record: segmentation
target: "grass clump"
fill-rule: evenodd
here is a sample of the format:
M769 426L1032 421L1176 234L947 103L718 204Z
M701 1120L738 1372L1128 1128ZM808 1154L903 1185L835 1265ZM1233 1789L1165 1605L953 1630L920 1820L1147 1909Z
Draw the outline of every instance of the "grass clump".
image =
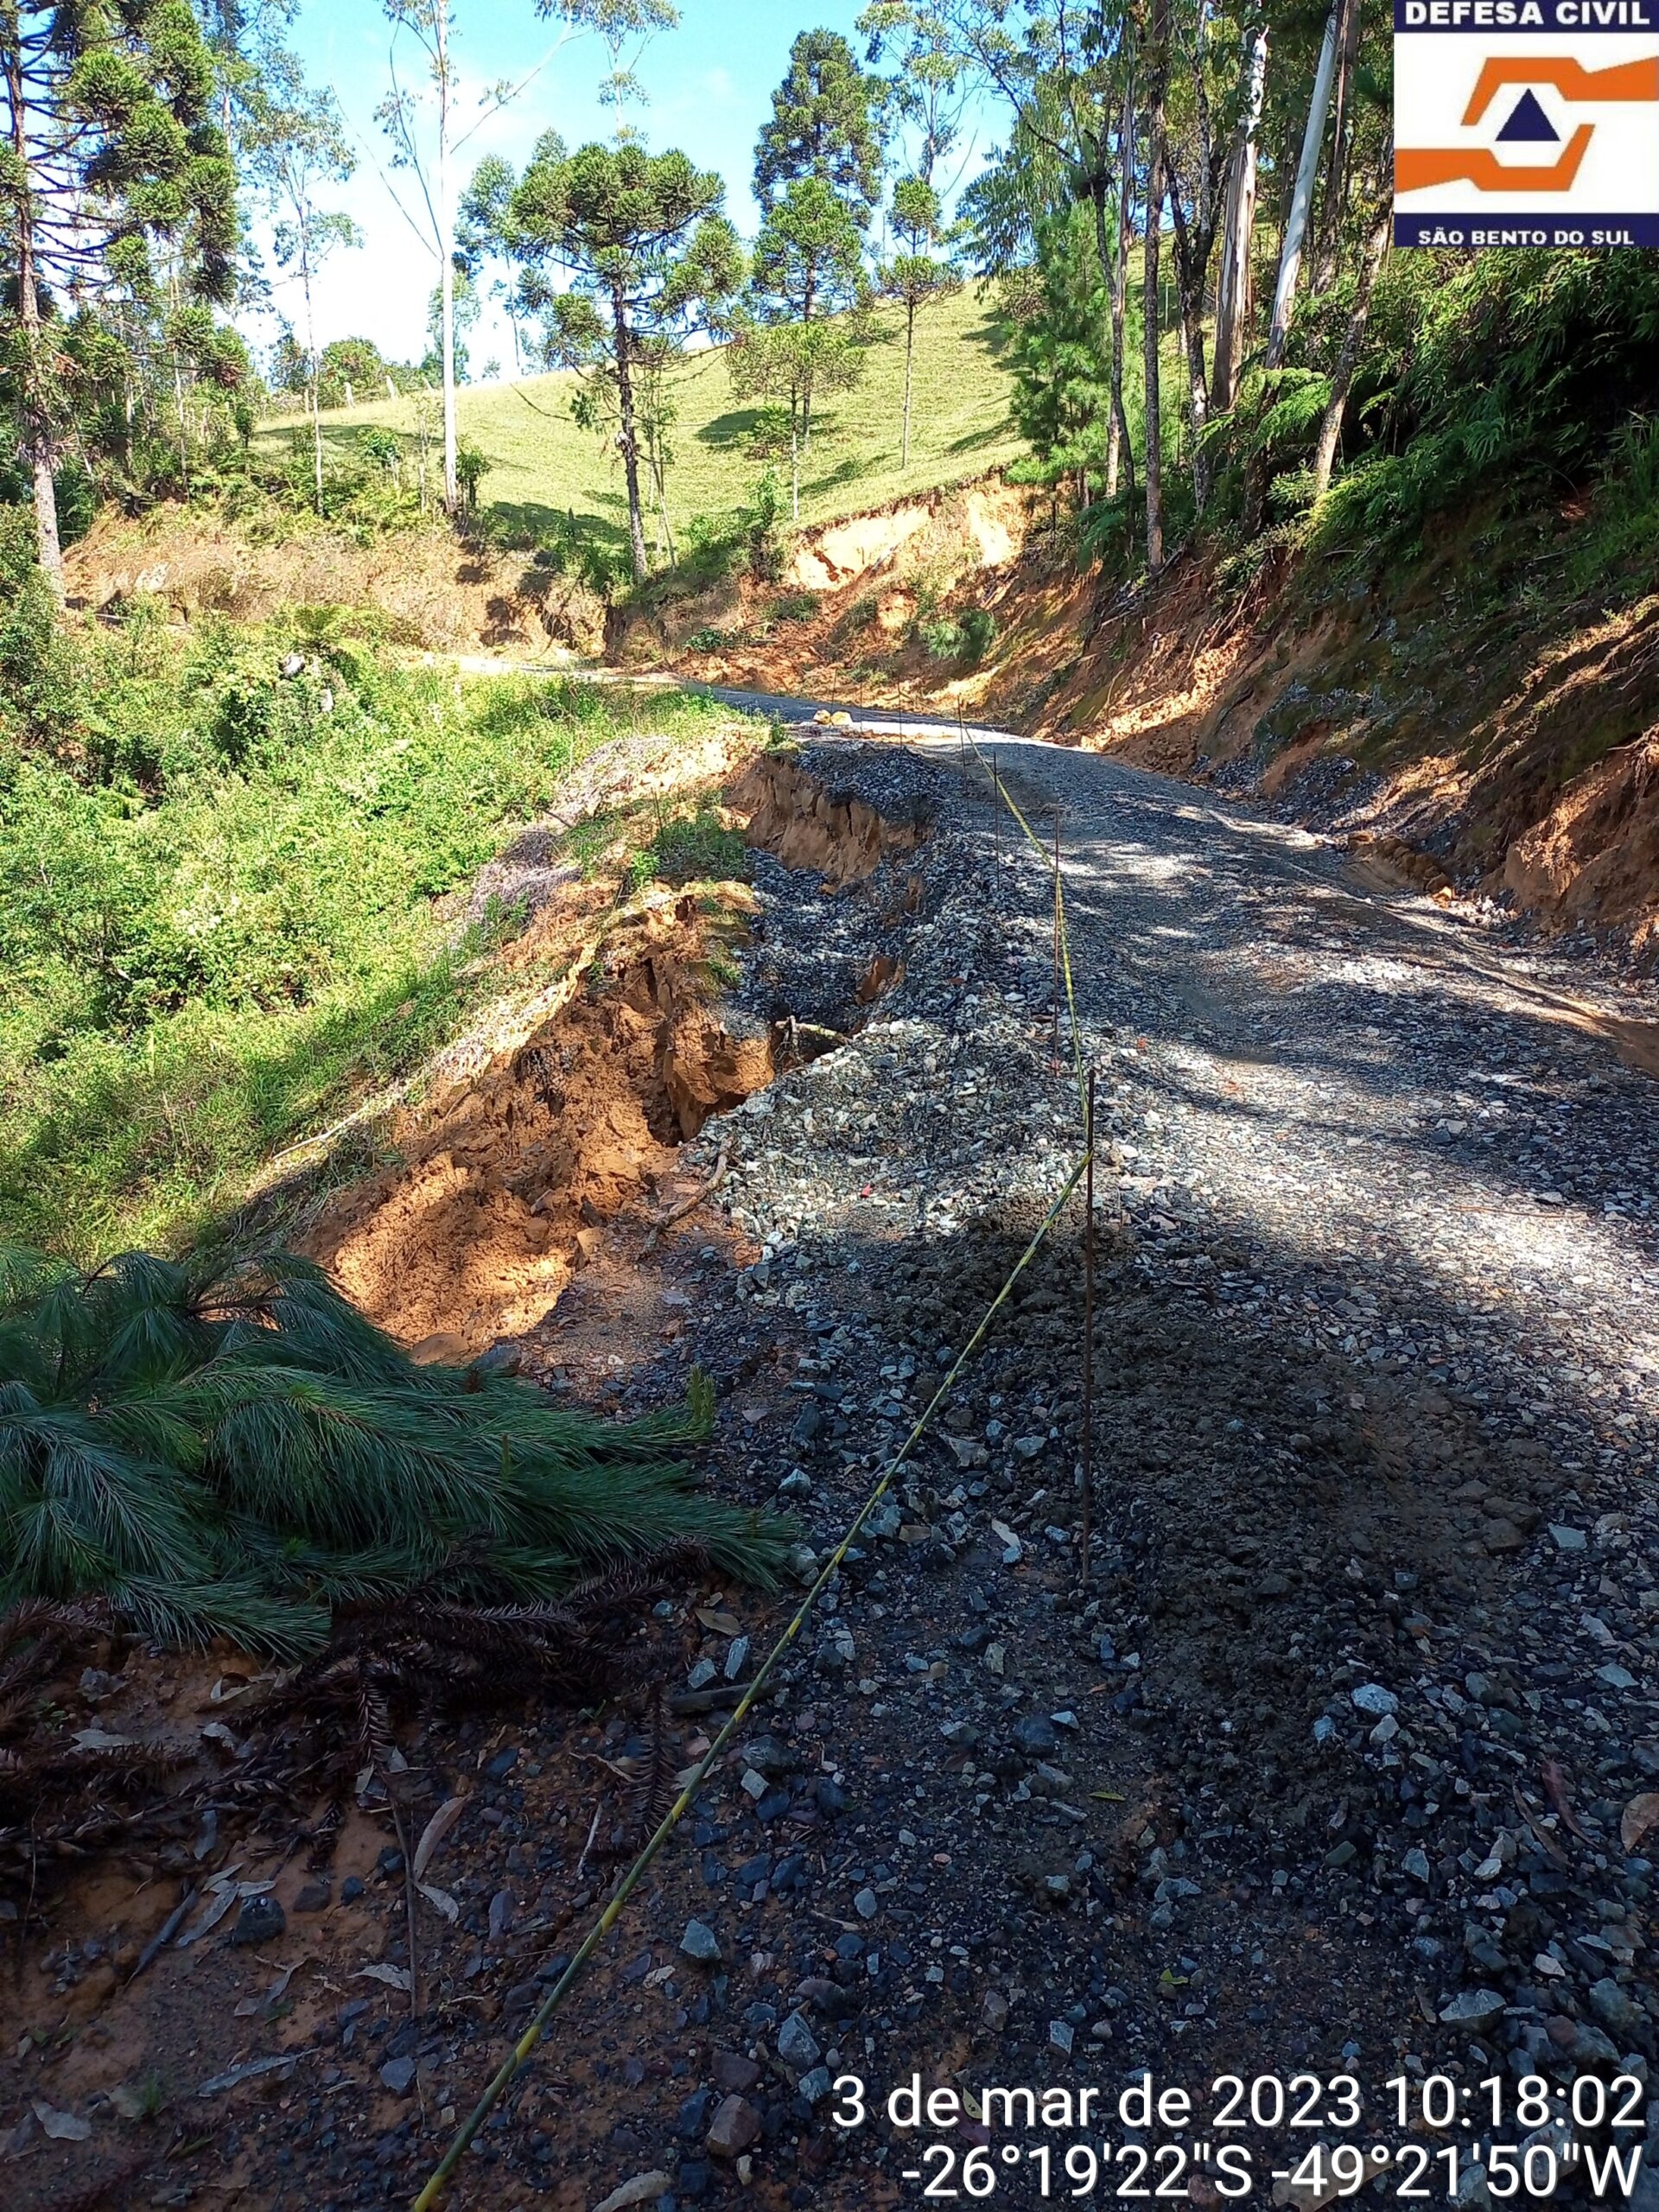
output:
M598 1565L690 1539L725 1571L768 1580L779 1559L785 1524L697 1495L677 1449L708 1433L712 1394L698 1383L687 1407L617 1427L554 1406L532 1386L474 1370L416 1367L305 1262L283 1253L222 1253L183 1264L130 1252L87 1274L13 1250L0 1259L0 1611L24 1599L104 1597L137 1631L171 1643L226 1634L249 1647L292 1656L324 1643L333 1605L414 1588L471 1600L549 1593Z
M678 885L696 881L746 880L750 870L749 855L741 833L724 823L713 808L702 807L694 814L673 817L662 823L651 843L632 854L628 870L629 887L636 891L652 880Z

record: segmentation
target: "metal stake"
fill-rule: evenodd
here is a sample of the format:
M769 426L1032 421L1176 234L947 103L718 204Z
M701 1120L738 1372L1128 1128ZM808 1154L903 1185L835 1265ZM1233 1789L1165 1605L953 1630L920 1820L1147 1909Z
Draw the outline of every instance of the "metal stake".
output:
M1091 1065L1088 1074L1085 1123L1086 1152L1084 1247L1084 1306L1082 1386L1082 1448L1081 1582L1085 1591L1090 1581L1093 1487L1092 1434L1095 1239L1094 1161L1096 1071Z
M1061 810L1057 804L1054 818L1054 849L1053 861L1054 880L1053 919L1052 1069L1057 1074L1060 1066L1059 1046L1062 960L1061 954L1062 903L1060 860L1060 834Z

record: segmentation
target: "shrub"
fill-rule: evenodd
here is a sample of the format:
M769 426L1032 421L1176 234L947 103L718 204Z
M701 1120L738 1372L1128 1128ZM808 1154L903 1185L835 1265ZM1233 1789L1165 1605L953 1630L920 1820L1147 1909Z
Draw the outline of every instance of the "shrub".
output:
M971 607L958 619L947 618L918 622L917 633L934 658L943 661L953 661L967 666L976 665L988 652L996 634L995 619L987 608Z

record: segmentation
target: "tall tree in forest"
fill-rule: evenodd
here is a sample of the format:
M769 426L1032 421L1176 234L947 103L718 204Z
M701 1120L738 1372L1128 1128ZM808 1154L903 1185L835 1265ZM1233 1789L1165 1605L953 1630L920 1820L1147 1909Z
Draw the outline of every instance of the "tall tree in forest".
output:
M612 109L617 143L642 136L636 126L627 123L626 111L630 104L645 105L645 95L637 71L645 48L658 33L676 28L681 17L671 0L588 0L586 8L573 11L544 5L543 13L563 12L574 20L584 21L598 32L606 46L611 65L599 88L601 101Z
M1354 132L1355 78L1362 32L1361 0L1344 0L1338 33L1332 87L1329 159L1325 167L1313 279L1313 290L1322 295L1335 279L1340 254L1342 224L1346 204L1349 162Z
M1161 571L1164 556L1161 454L1160 262L1165 180L1165 112L1169 59L1168 0L1152 0L1147 62L1147 174L1143 270L1144 457L1147 569L1154 578Z
M388 57L389 86L376 114L393 145L393 167L408 171L415 180L425 220L417 227L438 262L444 506L453 516L459 509L454 310L456 213L450 177L456 136L457 76L454 42L454 19L449 0L382 0L391 34ZM426 83L423 88L404 82L402 49L412 45Z
M1220 268L1217 280L1211 399L1221 413L1230 410L1236 394L1251 305L1252 248L1256 199L1257 143L1264 98L1268 35L1264 16L1246 27L1242 99L1227 169Z
M62 596L62 563L54 473L74 402L74 361L59 338L60 316L70 299L85 307L105 292L140 290L152 285L151 255L165 255L175 313L232 298L238 232L233 173L215 116L213 63L188 0L129 0L120 8L58 5L58 0L7 0L0 8L0 76L3 79L5 155L0 161L0 231L10 281L0 300L0 369L16 413L22 459L32 483L39 563L54 592Z
M1191 462L1195 511L1202 516L1209 498L1210 458L1205 433L1209 412L1209 390L1205 361L1205 302L1208 269L1221 213L1223 172L1228 149L1213 128L1208 79L1209 60L1205 8L1200 3L1188 56L1191 67L1191 110L1185 133L1164 130L1164 168L1171 214L1177 286L1188 380Z
M244 138L271 57L282 51L281 39L298 12L299 0L197 0L205 38L213 58L220 127L233 162L240 174L244 165Z
M1110 277L1110 417L1104 491L1109 500L1116 498L1121 467L1127 469L1133 497L1134 459L1128 435L1123 381L1135 136L1135 49L1132 34L1126 34L1120 53L1122 115L1118 143L1119 183L1116 241Z
M856 29L867 41L866 59L872 67L891 60L893 73L886 81L885 99L889 114L914 134L913 175L931 186L938 165L957 147L971 86L968 60L958 49L943 20L926 7L912 5L910 0L874 0L857 18Z
M312 420L315 501L319 516L324 512L323 446L321 425L321 359L315 314L315 283L321 265L339 248L360 243L360 233L348 215L320 204L327 187L348 181L356 165L333 92L307 87L295 57L281 51L268 57L257 83L245 87L241 102L244 173L270 218L275 260L299 283L308 374L307 396Z
M1392 194L1385 187L1378 190L1373 200L1360 270L1343 341L1333 371L1313 465L1315 500L1322 499L1329 486L1347 403L1359 358L1376 279L1389 238L1392 218Z
M532 161L512 198L508 237L522 271L520 292L526 308L543 317L549 359L578 370L585 378L588 422L600 404L611 410L626 488L631 562L636 581L647 574L641 474L640 381L695 330L717 331L741 278L741 257L734 232L722 214L723 186L717 175L700 171L678 150L652 156L632 141L613 146L588 145L569 156L551 149ZM569 289L556 289L556 273L569 276Z
M908 466L911 446L914 344L917 319L923 308L956 289L959 281L951 262L931 251L946 241L938 194L920 175L900 179L893 194L892 227L899 248L882 273L883 289L902 307L905 315L905 359L900 465Z

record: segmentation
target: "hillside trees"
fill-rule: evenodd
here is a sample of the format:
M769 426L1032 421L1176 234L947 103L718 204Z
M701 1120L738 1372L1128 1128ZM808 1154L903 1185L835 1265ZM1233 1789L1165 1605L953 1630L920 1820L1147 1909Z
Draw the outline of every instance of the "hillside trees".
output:
M333 92L308 87L294 57L280 52L270 57L257 80L244 92L244 169L271 221L273 250L279 267L291 273L299 284L308 374L307 395L312 422L315 496L318 515L324 511L323 449L321 420L321 357L315 323L315 284L320 268L335 250L360 243L360 233L347 214L321 204L327 188L349 180L356 164Z
M589 423L613 422L626 489L630 557L636 582L647 575L641 470L652 388L692 331L718 329L741 280L741 258L735 234L723 215L723 185L715 174L699 171L682 152L651 155L635 142L588 146L569 156L551 146L532 162L512 199L508 237L521 272L519 292L526 311L541 317L548 359L575 369L584 377ZM559 271L569 279L568 289L556 289Z
M1274 477L1278 506L1305 505L1332 468L1351 393L1369 409L1367 318L1389 288L1388 235L1377 236L1370 175L1387 173L1388 22L1363 0L1254 0L1228 12L1199 0L875 0L864 18L884 52L949 54L978 99L999 98L1012 122L1006 143L963 194L961 207L976 267L999 279L1038 475L1071 486L1080 505L1104 501L1084 542L1127 543L1120 478L1141 479L1148 571L1219 502L1219 519L1259 528ZM1084 284L1073 230L1054 219L1066 200L1087 212L1101 283ZM1258 203L1271 213L1275 279L1264 302L1254 297ZM1173 359L1182 365L1183 407L1164 404ZM1139 264L1138 315L1128 300L1132 247ZM1103 435L1088 417L1102 404Z
M753 181L764 218L753 255L746 319L757 333L799 325L798 338L750 336L747 353L733 365L741 390L786 394L798 501L798 457L810 448L815 396L834 386L848 387L862 367L855 330L815 327L868 300L864 233L880 195L883 158L880 81L860 67L846 39L825 29L800 33L792 44L786 76L772 95L772 111L758 138Z
M61 597L61 548L54 476L68 429L92 378L120 375L118 332L88 321L100 301L127 302L129 324L157 306L169 322L177 375L188 353L233 379L245 359L239 347L219 350L207 307L232 297L238 229L233 174L215 113L213 63L188 0L130 0L122 7L64 8L41 0L8 0L0 10L0 78L3 79L5 150L0 161L0 224L11 282L0 305L0 377L18 422L20 452L32 493L40 565L51 589Z

